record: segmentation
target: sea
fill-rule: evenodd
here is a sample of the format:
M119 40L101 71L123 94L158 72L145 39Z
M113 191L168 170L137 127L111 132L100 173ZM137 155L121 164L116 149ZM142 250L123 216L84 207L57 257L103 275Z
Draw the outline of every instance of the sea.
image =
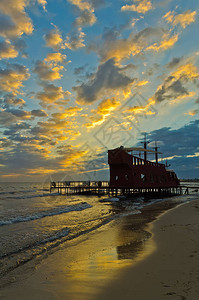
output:
M108 198L108 196L84 195L61 195L55 192L49 192L49 184L33 183L8 183L2 182L0 185L0 276L0 282L7 283L1 278L9 278L9 274L16 269L26 265L26 263L31 261L36 263L38 256L40 259L52 250L56 251L62 245L82 235L86 238L90 232L94 232L101 227L119 218L130 215L141 214L143 207L150 205L159 201L165 201L169 199L151 199L146 201L142 197L131 199ZM181 195L172 197L173 201L181 203L193 200L199 197L196 190L188 195ZM192 186L194 185L198 186L198 183L187 183Z

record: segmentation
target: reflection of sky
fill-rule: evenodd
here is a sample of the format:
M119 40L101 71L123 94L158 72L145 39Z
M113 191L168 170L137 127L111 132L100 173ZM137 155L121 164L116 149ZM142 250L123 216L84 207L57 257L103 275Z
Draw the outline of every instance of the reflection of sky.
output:
M50 0L28 1L24 0L8 1L2 0L0 6L0 21L2 25L0 31L0 89L1 109L0 113L1 133L1 181L39 180L45 175L53 175L59 172L60 180L64 175L78 177L78 169L81 173L91 170L89 160L93 159L97 175L90 173L90 177L109 179L105 153L108 149L122 145L129 146L136 145L142 137L142 132L148 132L150 137L161 142L161 149L166 157L178 156L169 161L180 177L198 177L198 114L199 110L198 89L199 84L198 79L198 6L196 1L148 0L111 1L107 0L61 0L57 2ZM175 145L171 154L170 145ZM85 149L86 143L92 151ZM99 155L105 158L100 161Z
M115 278L119 275L121 270L141 260L152 252L155 246L152 240L149 240L147 246L143 243L139 249L129 247L129 245L139 239L143 238L142 234L137 233L131 229L127 230L125 225L126 219L124 218L120 225L118 221L104 226L98 230L94 235L92 234L87 238L84 237L74 241L69 242L67 247L62 249L48 258L38 270L39 274L35 273L34 277L37 281L40 276L43 276L48 273L48 282L45 288L53 294L55 288L58 297L76 299L92 299L96 295Z

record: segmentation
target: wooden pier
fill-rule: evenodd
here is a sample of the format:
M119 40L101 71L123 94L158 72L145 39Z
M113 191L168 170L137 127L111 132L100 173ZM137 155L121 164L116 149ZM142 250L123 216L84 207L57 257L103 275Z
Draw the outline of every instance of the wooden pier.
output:
M189 186L181 185L177 187L165 188L139 188L139 189L127 187L111 187L108 181L59 181L57 182L50 182L50 192L56 191L61 194L71 195L74 194L81 194L106 195L114 196L125 195L130 196L148 195L148 196L152 195L156 195L160 196L189 194L189 192L194 190L195 192L199 190L199 187L193 187Z

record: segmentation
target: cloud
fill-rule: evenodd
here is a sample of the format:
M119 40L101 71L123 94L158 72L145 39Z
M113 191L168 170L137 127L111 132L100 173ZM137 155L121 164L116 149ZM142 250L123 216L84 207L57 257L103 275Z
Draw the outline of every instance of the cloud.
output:
M64 112L65 116L74 116L78 114L79 112L83 110L83 109L77 106L73 107L70 107L66 109L65 110Z
M46 59L45 57L44 61L58 63L62 63L66 61L66 55L59 53L48 53Z
M128 90L132 83L133 83L134 79L132 79L122 73L123 69L115 65L115 63L113 59L109 60L103 64L99 65L99 66L96 72L93 77L87 83L83 83L79 86L73 87L73 91L77 92L77 102L80 103L90 103L95 101L98 99L108 91L116 91L120 89L124 91L124 92Z
M180 178L194 178L194 177L198 178L198 172L197 168L199 161L199 155L197 154L198 150L199 130L199 120L196 120L178 129L173 129L169 127L166 127L150 132L148 136L149 139L155 141L161 141L162 143L160 151L164 153L164 157L170 157L172 158L169 162L177 173Z
M44 34L44 38L46 42L46 46L49 47L53 48L56 51L61 50L59 49L63 48L63 40L58 28L56 26L55 29L50 30L45 36Z
M185 88L183 84L187 83L188 81L192 81L199 77L199 74L196 67L191 63L186 64L178 67L177 70L172 73L166 78L161 86L159 86L153 98L156 102L161 102L165 100L172 100L180 98L193 96L193 93L189 93L187 89Z
M74 24L76 27L80 27L81 28L85 26L89 26L93 25L96 21L96 19L95 15L91 12L87 10L83 10L85 11L81 12L81 15L77 18L76 19L74 23Z
M150 0L134 0L135 3L137 3L137 5L133 4L132 5L128 5L122 6L121 10L124 11L134 11L141 14L145 14L147 12L152 9L152 4Z
M171 69L177 66L177 64L178 66L181 61L182 61L183 57L179 58L175 57L177 58L173 58L167 65L166 64L167 68Z
M46 9L47 1L45 0L37 0L38 4L42 6L44 11L46 11Z
M4 137L0 139L0 150L2 151L6 148L11 148L9 147L13 146L13 142L9 139L5 137Z
M96 21L96 17L94 13L95 12L94 7L98 7L99 5L99 1L97 0L88 1L76 0L68 0L68 2L75 6L77 8L79 15L75 20L73 23L73 27L72 31L66 38L65 47L69 48L71 50L75 50L80 48L85 47L84 39L86 34L82 31L82 27L88 26L92 26ZM102 1L102 6L104 3L104 1Z
M21 65L17 64L9 64L7 69L1 69L0 67L0 89L5 92L12 92L14 96L15 95L20 92L19 91L20 87L24 86L23 85L22 83L23 81L28 79L29 77L28 69Z
M81 30L77 30L77 32L75 32L69 36L71 37L67 36L65 44L66 47L72 50L76 50L80 48L85 47L84 40L85 34Z
M26 103L23 99L19 98L16 98L15 95L11 94L6 94L4 97L3 101L4 107L5 108L9 108L11 106L18 106L22 108L25 104Z
M96 18L94 14L94 8L91 2L79 0L69 0L67 1L78 8L80 12L80 16L75 19L74 25L78 27L86 26L90 26L94 24L96 22Z
M17 121L16 115L15 117L12 113L4 111L0 111L0 125L1 127L8 126L12 124Z
M192 116L194 116L199 113L199 110L197 109L193 110L192 110L185 114Z
M63 87L56 86L52 84L43 84L43 92L39 92L37 93L37 97L38 99L44 101L42 102L51 103L58 101L56 100L64 99L64 97L69 95L70 93L68 91L64 92L65 91L61 88Z
M92 115L89 118L91 122L90 123L86 123L85 126L88 128L92 128L96 126L101 125L105 120L107 116L111 115L112 112L120 105L120 101L118 101L114 98L110 98L106 99L103 99L105 100L101 101L97 108L98 109L94 109L91 111Z
M124 59L140 54L147 47L149 42L151 42L156 39L160 39L165 32L162 28L156 28L148 27L143 30L135 34L133 32L126 38L119 39L118 33L114 29L107 31L103 37L102 35L102 40L99 41L99 43L91 43L88 50L97 52L103 62L109 59L113 58L119 62Z
M23 122L18 123L14 123L7 127L9 128L7 129L3 132L4 135L9 136L10 140L12 140L12 142L17 141L18 141L22 140L22 136L23 136L24 138L24 134L22 135L21 136L21 132L25 130L28 130L30 127L31 126L27 123L23 121Z
M157 102L161 102L165 100L173 100L177 98L185 96L189 96L189 93L187 89L185 88L180 80L173 80L173 77L168 77L164 82L162 86L158 89L154 96L155 101Z
M28 1L24 0L8 0L10 1L5 0L1 0L0 3L1 18L0 25L0 35L4 37L9 39L16 38L20 36L25 33L25 34L30 35L33 31L33 25L31 20L27 14L26 15L25 9L28 4Z
M37 110L32 110L31 113L32 116L41 117L47 117L48 115L44 110L36 109Z
M152 45L146 48L146 51L153 50L157 52L161 50L168 50L168 49L173 47L178 40L178 34L173 35L175 36L170 37L168 36L170 35L167 34L163 35L163 39L158 46L157 42Z
M192 11L188 10L184 12L185 13L175 15L174 12L169 11L167 14L165 14L163 18L169 23L170 23L174 26L181 25L181 27L185 28L190 24L194 22L195 22L196 16L196 11L190 12Z
M18 56L18 52L17 51L14 47L10 42L10 41L7 40L3 42L0 42L0 60L3 59L5 59L14 58Z
M11 113L15 116L21 120L31 119L32 115L31 117L31 112L19 109L14 108L10 108L6 110L8 111L6 112Z
M63 68L63 66L54 66L53 68L51 64L47 64L44 62L39 60L37 61L36 61L34 70L33 70L38 76L40 80L49 81L51 81L56 80L61 78L63 76L60 73L60 72Z

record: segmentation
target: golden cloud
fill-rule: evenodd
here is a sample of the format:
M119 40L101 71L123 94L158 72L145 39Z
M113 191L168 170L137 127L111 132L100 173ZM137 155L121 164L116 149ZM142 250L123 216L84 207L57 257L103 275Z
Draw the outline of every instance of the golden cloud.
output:
M147 80L141 80L143 81L138 81L136 85L137 87L146 85L150 82Z
M191 63L187 63L187 64L179 66L176 71L172 72L157 89L157 90L155 94L152 98L155 102L161 102L164 100L172 100L172 102L188 97L192 97L196 94L193 92L189 92L185 86L184 87L184 83L186 83L189 81L193 81L197 78L199 78L199 73L196 67Z
M31 34L33 30L33 25L31 20L27 15L25 11L26 6L28 5L28 1L24 0L1 0L0 3L0 9L1 13L5 15L5 18L3 24L0 29L0 35L6 38L15 38L25 33L26 34Z
M43 87L44 91L42 92L37 93L37 97L38 99L48 103L52 103L58 100L63 99L64 99L65 96L71 94L67 91L65 92L62 88L61 86L56 86L52 84L45 84Z
M44 36L44 38L46 42L46 46L49 47L53 48L56 51L62 48L63 48L63 42L62 37L57 27L54 28L56 29L53 29L48 33Z
M48 53L46 59L45 57L44 61L58 63L63 63L66 59L66 55L64 55L58 52L59 53Z
M35 67L33 71L37 74L41 81L42 80L47 81L51 81L56 80L61 78L63 76L60 73L60 71L65 67L61 66L57 66L57 65L53 67L51 64L47 64L43 61L37 60L39 61L36 61Z
M64 157L59 160L59 165L63 166L61 167L66 167L72 165L74 162L75 160L76 164L78 163L78 159L79 159L86 155L87 153L87 151L82 151L74 150L71 152L67 152Z
M0 60L3 59L14 58L18 56L18 52L10 42L10 41L7 40L3 42L0 42Z
M45 11L46 11L46 9L47 1L45 0L37 0L38 4L42 6Z
M23 81L28 79L29 77L28 69L21 65L15 64L13 65L9 65L11 66L7 69L1 69L0 67L0 89L5 92L12 92L14 96L15 95L20 92L19 91L20 87L24 86L23 85L22 83Z
M69 0L67 1L74 5L78 7L80 10L84 10L93 11L93 7L92 6L88 1L76 0Z
M189 111L188 113L184 113L191 116L194 116L199 113L199 110L191 110L193 111Z
M163 18L169 23L172 23L173 26L177 26L178 24L185 28L190 24L194 22L195 22L196 16L196 11L190 12L192 11L188 10L187 11L181 14L175 15L173 14L175 13L170 11L166 14L165 14Z
M192 80L196 78L199 78L199 73L196 66L195 67L192 63L188 63L184 65L183 65L179 67L178 67L177 71L174 72L170 75L177 79L179 79L183 77L184 78L190 79Z
M66 116L74 116L78 114L78 112L82 111L83 109L77 106L73 107L70 107L66 109L65 110L64 112Z
M76 26L81 28L83 26L89 26L93 25L96 21L96 18L94 14L94 9L91 3L87 1L77 0L68 0L68 2L69 2L77 7L80 11L80 16L76 18L75 25Z
M145 14L147 12L152 9L152 4L150 0L134 0L137 4L136 6L135 4L122 6L121 10L124 11L133 11L137 12L141 14Z
M133 31L127 38L118 39L115 36L114 31L109 33L109 38L104 37L104 38L98 45L94 44L90 44L89 50L93 50L93 51L97 52L103 62L113 58L118 62L131 56L135 56L141 53L148 46L149 42L159 40L163 34L163 30L160 28L155 28L149 27L144 29L136 34L135 35Z
M155 43L152 45L146 48L147 52L149 50L153 50L158 52L158 51L162 50L166 50L173 47L178 40L178 34L174 35L173 37L169 37L168 33L167 35L166 33L163 37L163 39L159 45L156 43Z
M112 111L113 111L120 105L120 101L118 101L114 98L110 98L112 99L105 99L98 105L97 109L93 109L91 112L92 114L89 118L91 122L92 123L87 123L84 125L88 128L93 128L96 126L100 125L105 121L106 117L110 115Z

